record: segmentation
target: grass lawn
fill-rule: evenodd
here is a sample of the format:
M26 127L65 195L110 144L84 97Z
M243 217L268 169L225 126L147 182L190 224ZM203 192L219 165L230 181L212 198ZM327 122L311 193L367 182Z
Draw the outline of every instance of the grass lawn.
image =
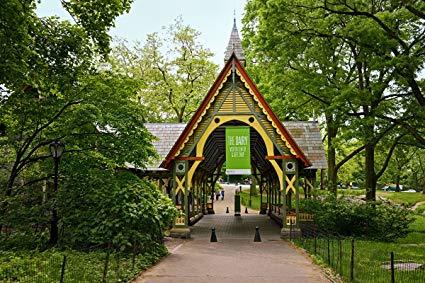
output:
M393 202L398 204L402 204L408 207L412 207L415 203L425 201L425 194L421 193L413 193L399 192L395 192L377 191L377 195L392 201Z
M416 212L420 214L425 214L425 203L424 203L420 205L416 208L415 212Z
M106 282L127 282L155 263L168 252L162 247L150 252L134 256L129 253L112 253L108 257L106 251L98 251L86 252L71 250L67 250L61 251L52 249L41 252L36 250L26 251L4 251L0 250L0 282L32 282L30 283L60 282L61 268L63 263L64 255L67 257L65 267L64 278L64 282L102 282L103 275L105 270L105 263L108 258Z
M425 264L425 216L421 215L415 215L415 221L410 225L407 237L398 239L393 242L383 242L360 240L355 240L354 273L354 282L390 282L391 278L390 271L382 267L388 264L390 260L390 253L394 252L395 261L404 262L413 262ZM328 252L328 240L319 238L316 242L316 254L314 251L314 239L312 239L297 240L296 244L301 246L313 254L313 258L320 263L330 266L339 273L340 273L345 280L349 281L350 273L351 245L351 239L346 239L341 241L341 245L337 240L329 240L329 255ZM402 193L377 191L377 195L390 200L395 203L402 204L411 207L416 203L421 201L425 201L425 195L421 193ZM425 269L409 271L396 270L395 275L396 282L425 282ZM354 195L359 196L364 195L364 190L338 190L338 195ZM259 209L260 203L260 195L252 196L252 209ZM248 204L249 198L249 190L245 190L241 194L242 205ZM328 192L319 190L317 194L325 194ZM266 200L265 194L262 201ZM342 256L339 261L340 251Z
M355 240L354 265L354 282L390 282L390 272L382 267L390 262L390 253L394 251L394 258L396 262L413 262L425 264L425 216L415 215L416 220L410 226L410 232L406 238L399 239L394 242L382 242L359 240ZM314 239L305 239L302 241L296 239L296 244L301 246L311 253L316 260L320 263L330 266L347 280L350 276L351 240L347 239L342 240L341 243L337 240L317 239L314 245ZM396 282L425 282L425 269L409 271L396 270L395 275Z
M362 240L355 240L354 273L354 282L391 282L391 272L382 266L389 264L391 252L394 252L394 257L396 262L415 262L425 265L425 216L421 215L415 215L415 221L409 225L409 233L407 237L398 239L393 242L382 242ZM311 253L317 262L330 266L341 275L345 280L349 281L350 273L351 247L351 239L345 239L340 242L337 240L329 240L329 255L328 252L328 239L318 239L316 242L316 254L314 247L314 239L296 240L296 244L301 246ZM395 203L410 207L418 202L425 201L425 195L421 193L410 193L377 191L377 196L387 199ZM396 282L425 282L425 269L409 271L396 270L395 275ZM364 195L364 190L338 190L338 195L352 195L359 196ZM251 208L259 210L260 204L260 196L251 196L252 203ZM241 193L241 200L243 205L248 204L249 198L249 190L246 190ZM316 190L319 195L327 194L327 191ZM425 210L425 204L419 207L416 211ZM262 201L266 200L265 194ZM299 193L302 199L303 194ZM341 260L338 259L342 255Z
M410 207L419 202L425 201L425 194L418 192L419 193L396 192L390 192L378 190L376 193L377 197L381 197L391 201L392 202L397 204L401 204L407 207ZM365 196L365 191L361 189L354 190L350 189L338 189L338 196ZM324 195L329 194L329 191L325 190L316 190L317 195ZM303 196L300 192L300 197L304 197Z
M251 204L250 208L256 210L260 211L260 195L258 194L259 195L251 196ZM249 194L249 188L248 190L244 190L240 193L241 197L241 204L244 206L248 206L250 197ZM266 202L267 197L266 194L263 194L263 202Z

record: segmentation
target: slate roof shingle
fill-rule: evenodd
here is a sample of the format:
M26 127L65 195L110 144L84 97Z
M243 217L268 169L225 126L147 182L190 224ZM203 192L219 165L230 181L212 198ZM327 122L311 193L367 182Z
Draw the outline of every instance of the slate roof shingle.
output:
M319 127L317 122L307 121L286 121L282 123L289 132L294 139L297 144L313 165L308 169L327 169L327 162L321 135Z

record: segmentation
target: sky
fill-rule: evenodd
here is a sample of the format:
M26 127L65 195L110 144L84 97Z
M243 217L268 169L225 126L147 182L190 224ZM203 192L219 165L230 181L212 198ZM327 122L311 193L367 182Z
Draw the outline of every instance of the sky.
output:
M160 32L162 27L172 24L178 16L182 16L184 24L188 25L195 29L201 33L199 40L202 45L211 50L214 54L213 61L223 67L224 53L228 43L233 23L234 13L236 18L238 28L240 33L242 26L241 21L247 0L135 0L132 5L130 13L122 15L115 21L115 27L110 30L110 36L123 38L131 42L137 41L144 42L148 33ZM42 0L37 9L38 16L49 16L56 15L62 18L72 20L72 19L62 7L59 0Z

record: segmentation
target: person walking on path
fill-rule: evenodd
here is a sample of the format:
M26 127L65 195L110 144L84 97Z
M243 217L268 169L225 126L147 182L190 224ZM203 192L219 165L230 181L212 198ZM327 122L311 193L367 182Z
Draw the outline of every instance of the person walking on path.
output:
M222 188L221 191L221 199L224 200L224 188Z
M218 201L220 196L220 192L218 190L216 193L216 200Z

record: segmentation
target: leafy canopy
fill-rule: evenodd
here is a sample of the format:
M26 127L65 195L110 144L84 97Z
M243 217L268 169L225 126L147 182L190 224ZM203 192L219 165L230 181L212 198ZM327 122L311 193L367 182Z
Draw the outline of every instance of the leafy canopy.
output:
M216 77L217 66L211 62L212 53L198 43L199 32L183 23L182 18L177 18L174 24L164 28L162 34L156 33L150 34L144 44L136 43L135 48L129 48L127 42L121 41L113 51L110 61L114 71L126 74L141 83L138 98L141 104L146 106L147 112L146 120L152 122L163 121L186 122L196 110Z
M128 163L143 168L156 154L151 143L152 137L143 125L145 110L136 98L140 88L136 81L122 74L100 67L109 49L109 37L107 33L117 16L128 10L132 1L61 1L64 6L74 18L75 23L60 20L54 17L40 18L35 14L36 1L1 1L0 48L0 85L2 89L0 112L0 227L8 226L17 234L34 235L43 240L52 222L53 211L58 210L60 238L58 243L80 246L98 245L108 243L120 248L142 248L161 237L163 230L173 223L175 208L151 183L140 180L126 171ZM66 147L59 166L59 190L55 192L52 185L53 173L53 161L47 146L54 140L61 140Z

